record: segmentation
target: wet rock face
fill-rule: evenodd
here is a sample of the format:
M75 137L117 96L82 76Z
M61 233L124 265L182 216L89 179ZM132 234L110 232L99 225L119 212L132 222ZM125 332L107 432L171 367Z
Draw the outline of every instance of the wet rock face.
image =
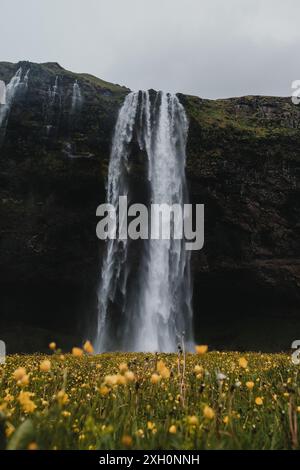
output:
M0 77L7 83L21 65L24 70L30 69L28 92L17 95L10 112L4 140L0 149L0 286L0 321L1 337L5 337L7 329L8 348L15 350L19 348L19 339L13 336L14 327L21 327L30 340L20 342L22 348L41 348L41 342L36 340L32 328L39 327L46 331L59 332L67 339L71 334L78 338L86 334L86 318L95 316L96 288L99 278L99 266L100 248L95 233L96 221L96 207L105 199L105 181L112 133L118 110L128 90L102 81L90 76L82 76L67 72L56 64L41 65L22 63L17 65L0 64ZM76 78L84 98L81 108L75 115L71 114L73 85ZM55 94L51 95L57 77L57 89Z
M8 341L8 350L38 350L52 339L67 347L89 336L88 324L95 318L97 301L96 295L102 246L96 238L96 208L105 198L105 185L112 133L118 110L128 90L102 81L94 77L67 72L57 64L0 63L0 78L7 83L20 65L30 72L27 91L17 97L11 109L0 153L0 336ZM195 331L197 340L219 348L264 349L288 349L300 329L300 237L300 186L299 123L300 111L289 99L266 97L247 97L213 101L179 95L188 115L190 123L187 151L187 171L191 202L205 204L205 245L203 250L193 253ZM137 192L143 193L145 173L143 157L137 152L134 168ZM72 115L72 92L75 79L79 84L83 99L80 109ZM57 77L57 89L51 102L51 94Z
M188 144L188 174L192 201L205 203L205 245L202 251L193 254L195 321L197 338L216 347L271 350L288 349L299 328L300 284L300 241L299 237L300 193L299 177L300 173L299 124L300 109L292 104L289 99L257 97L250 97L212 102L182 97L190 118L190 132Z

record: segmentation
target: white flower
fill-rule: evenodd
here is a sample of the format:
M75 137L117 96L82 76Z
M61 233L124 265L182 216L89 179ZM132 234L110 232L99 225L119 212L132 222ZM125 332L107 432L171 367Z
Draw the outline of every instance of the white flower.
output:
M218 381L222 381L226 379L227 377L226 375L220 372L216 374L216 377Z

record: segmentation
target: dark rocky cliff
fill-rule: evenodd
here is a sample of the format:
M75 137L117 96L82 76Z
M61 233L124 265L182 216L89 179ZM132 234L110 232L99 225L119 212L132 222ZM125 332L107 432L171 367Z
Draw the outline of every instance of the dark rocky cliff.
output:
M0 338L6 339L10 350L42 350L51 338L68 347L89 335L86 319L96 318L96 296L102 247L95 235L96 220L95 209L105 199L105 184L111 139L118 110L129 89L108 83L86 74L74 74L53 63L38 65L24 62L19 64L0 63L0 79L8 82L19 66L30 70L28 89L17 94L10 113L0 152ZM289 348L292 341L300 335L300 184L300 111L288 98L248 97L211 101L179 94L190 120L187 169L191 201L205 204L205 245L202 251L193 253L194 303L196 341L207 342L213 347L272 350ZM81 108L75 115L71 113L72 87L77 78L84 98ZM137 187L143 188L142 162L137 160L135 177ZM57 96L52 104L49 100L48 88L54 86L56 75L58 79Z

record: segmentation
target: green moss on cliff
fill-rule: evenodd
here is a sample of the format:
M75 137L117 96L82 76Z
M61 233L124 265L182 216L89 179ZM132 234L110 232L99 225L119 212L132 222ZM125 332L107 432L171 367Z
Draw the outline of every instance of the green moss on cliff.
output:
M191 96L186 96L183 100L188 115L198 123L203 128L208 127L217 127L220 129L226 129L231 132L237 131L251 134L256 138L265 138L276 133L276 136L294 136L299 134L300 120L300 109L291 103L289 98L260 97L256 96L248 96L240 98L212 100L203 100L197 97Z

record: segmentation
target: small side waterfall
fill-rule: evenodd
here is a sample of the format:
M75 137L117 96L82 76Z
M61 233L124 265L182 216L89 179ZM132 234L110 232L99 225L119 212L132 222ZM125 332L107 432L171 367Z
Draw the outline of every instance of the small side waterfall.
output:
M0 105L5 105L6 103L6 87L5 83L1 80L0 81Z
M58 124L60 118L62 105L62 93L59 86L59 78L57 75L55 78L54 84L49 86L45 102L45 123L46 135L49 137L52 131Z
M22 83L25 89L27 90L28 86L29 77L30 71L30 67L26 72L23 79Z
M22 68L19 68L15 74L5 88L3 92L3 100L4 104L0 104L0 139L4 138L6 131L7 123L10 111L17 94L18 90L22 90L26 91L28 87L28 82L30 69L28 69L22 80Z
M72 97L71 112L73 114L78 111L79 111L82 104L82 94L77 80L76 80L73 85Z
M17 90L21 82L22 68L19 68L6 87L6 100L5 104L0 107L0 127L6 127L7 121L8 116L15 96Z
M57 96L58 98L58 76L56 76L55 81L53 86L49 86L48 91L48 93L50 105L53 105L56 99Z
M172 238L168 240L143 240L137 272L133 282L128 253L131 240L108 240L102 268L102 275L98 294L99 304L99 317L96 344L97 351L112 350L161 351L168 352L175 351L184 333L187 347L192 343L192 324L190 262L189 252L186 252L184 241ZM128 94L119 113L114 134L108 176L107 201L118 208L119 196L128 195L130 184L131 145L136 135L140 150L144 151L148 157L149 204L184 204L187 200L185 173L185 152L188 124L184 109L175 95L158 93L152 101L148 92L140 92Z

